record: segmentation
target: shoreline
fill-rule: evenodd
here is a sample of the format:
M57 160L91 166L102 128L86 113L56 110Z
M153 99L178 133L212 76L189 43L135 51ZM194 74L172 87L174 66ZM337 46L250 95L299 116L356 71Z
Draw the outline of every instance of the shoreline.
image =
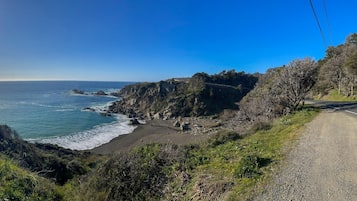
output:
M138 125L132 133L120 135L114 138L109 142L94 148L86 151L98 154L112 154L120 152L129 150L134 147L152 143L168 143L182 145L193 143L198 143L208 139L209 135L194 135L189 132L183 132L178 128L173 126L173 120L151 120L143 124Z

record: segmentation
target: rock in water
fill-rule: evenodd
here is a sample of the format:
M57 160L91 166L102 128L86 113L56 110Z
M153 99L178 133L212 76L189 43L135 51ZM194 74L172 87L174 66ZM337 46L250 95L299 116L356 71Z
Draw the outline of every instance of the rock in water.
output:
M98 91L95 93L95 95L100 96L106 96L107 94L102 90Z
M78 89L74 89L71 91L75 94L81 94L81 95L85 94L84 91L82 91Z
M140 125L140 121L139 123L138 119L134 118L132 119L130 119L129 124L130 125Z

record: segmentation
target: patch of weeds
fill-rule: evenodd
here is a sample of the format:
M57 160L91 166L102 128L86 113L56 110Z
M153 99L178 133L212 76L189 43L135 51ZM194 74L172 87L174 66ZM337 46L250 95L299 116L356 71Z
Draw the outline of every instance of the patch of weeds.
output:
M258 121L260 122L256 122L252 127L250 130L251 133L254 133L260 131L266 131L271 129L272 128L272 124L268 122L262 121Z
M280 120L280 123L283 125L291 125L292 123L290 119L286 116L284 118L283 116Z
M260 170L260 168L269 164L271 160L262 158L255 154L251 154L249 155L243 156L239 162L237 168L235 169L234 176L238 178L253 178L258 176L262 174Z
M222 131L220 132L219 132L209 139L209 146L214 147L218 146L219 145L224 144L230 141L235 141L242 138L239 134L231 131Z

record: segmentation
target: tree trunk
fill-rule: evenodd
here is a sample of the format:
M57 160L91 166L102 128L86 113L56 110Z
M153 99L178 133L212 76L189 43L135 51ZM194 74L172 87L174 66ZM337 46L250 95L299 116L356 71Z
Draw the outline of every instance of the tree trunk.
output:
M339 75L338 84L338 95L340 95L341 91L341 80L342 74L341 76L341 71L339 71Z
M351 97L355 96L354 95L354 84L352 82L351 87Z

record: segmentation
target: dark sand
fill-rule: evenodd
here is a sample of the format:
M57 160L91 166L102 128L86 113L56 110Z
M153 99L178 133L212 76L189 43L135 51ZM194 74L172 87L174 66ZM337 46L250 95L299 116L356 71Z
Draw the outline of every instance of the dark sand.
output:
M119 137L115 138L108 143L95 148L90 151L99 154L109 154L124 151L136 146L148 144L153 143L167 143L183 145L184 144L197 143L205 140L209 137L206 135L193 135L188 132L183 132L176 128L172 126L172 121L156 120L152 120L143 125L139 125L134 131L133 133L117 136Z

